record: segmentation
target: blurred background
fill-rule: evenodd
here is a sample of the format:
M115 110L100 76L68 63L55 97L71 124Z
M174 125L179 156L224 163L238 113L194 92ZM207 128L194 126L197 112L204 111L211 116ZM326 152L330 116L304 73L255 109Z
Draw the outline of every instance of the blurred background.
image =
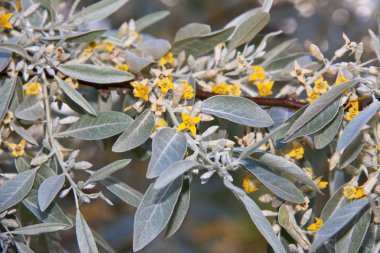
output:
M258 232L243 207L232 194L224 189L219 179L215 178L206 185L201 185L197 180L191 184L191 194L192 198L189 213L181 229L171 238L167 240L160 238L141 251L145 253L166 252L174 253L201 252L209 253L252 252L267 252L267 246L265 241ZM342 33L345 32L352 41L363 41L365 51L369 52L369 42L368 29L375 30L379 11L379 0L274 0L274 5L271 11L271 20L268 26L264 29L263 33L282 30L283 34L272 40L270 44L274 45L280 41L292 38L298 38L299 42L292 50L297 51L306 51L307 45L312 42L320 46L323 52L329 57L343 44ZM177 30L181 27L191 22L206 23L216 30L222 27L229 21L238 15L252 8L260 6L260 1L253 0L131 0L122 9L105 22L93 25L97 27L116 28L125 21L138 18L150 13L161 10L169 10L171 13L169 17L144 32L172 41ZM100 234L119 252L131 252L134 208L127 205L105 192L115 204L112 208L100 200L83 206L82 211L90 226ZM133 158L135 162L115 176L144 193L149 183L145 178L147 161L138 161L144 154L143 149L137 150L130 154L117 154L107 151L115 140L111 139L103 142L70 143L70 146L78 148L78 145L83 145L80 159L92 161L95 170L115 160L128 157ZM62 234L61 240L69 252L78 252L73 229ZM73 217L76 213L70 201L62 204ZM266 192L264 188L250 194L254 199ZM326 191L326 197L320 197L318 208L322 208L328 195ZM322 162L318 166L320 171L318 175L322 174L326 164ZM236 184L241 184L241 178L245 175L236 175ZM83 6L97 1L83 0ZM270 204L260 204L262 208L270 209Z

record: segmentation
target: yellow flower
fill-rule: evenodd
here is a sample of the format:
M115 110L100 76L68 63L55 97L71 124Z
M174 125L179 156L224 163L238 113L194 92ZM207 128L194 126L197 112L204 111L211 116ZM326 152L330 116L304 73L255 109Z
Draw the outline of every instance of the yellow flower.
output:
M338 85L342 83L348 82L350 80L346 79L343 75L338 75L336 80L335 85Z
M239 84L234 84L236 85L232 85L229 90L229 95L236 96L240 96L241 94L241 89Z
M314 232L319 230L324 224L323 220L319 218L315 217L315 220L316 222L312 224L309 226L308 226L307 230L310 231Z
M266 78L265 72L264 68L256 65L251 67L255 70L254 71L253 74L249 77L249 81L259 81L257 80L264 81Z
M267 96L273 94L272 89L274 82L272 79L271 81L257 82L254 84L256 85L260 96Z
M146 101L148 101L149 95L149 86L147 85L148 79L145 79L140 82L135 81L130 84L134 87L133 93L135 97L141 98Z
M15 158L19 157L24 155L25 151L26 140L22 139L19 144L12 143L8 143L9 148L12 150L12 156Z
M376 146L376 150L380 151L380 144L379 144L377 145Z
M38 95L40 87L41 87L40 83L32 82L27 84L28 87L27 88L24 92L25 96L33 94L34 95Z
M168 125L167 121L164 118L160 117L156 119L156 123L154 127L154 131L156 131L160 128L163 127L167 127Z
M18 12L21 12L22 8L22 5L21 0L16 0L16 7Z
M169 89L174 89L174 85L172 81L171 82L170 78L164 78L159 81L158 80L157 86L161 88L161 93L166 94L168 93Z
M112 51L115 47L114 45L108 42L103 41L95 45L95 48L99 50L104 50L108 52Z
M314 180L314 181L319 189L325 189L327 187L328 183L329 182L323 181L321 181L321 178L323 177L319 177Z
M230 89L230 85L225 84L221 83L217 85L213 85L212 88L212 92L216 94L222 95L226 95L229 91Z
M364 188L356 186L353 186L347 185L343 187L343 194L346 199L350 200L354 199L358 199L362 198L366 196L364 193Z
M172 66L174 65L174 60L173 53L171 52L169 52L163 56L159 61L158 66L160 67L164 65L168 64Z
M186 129L189 129L193 136L195 137L196 133L196 127L195 125L199 123L201 119L202 118L195 116L197 117L191 117L189 114L185 113L183 114L182 115L182 122L178 127L177 132L179 132Z
M6 126L8 124L13 120L14 116L13 112L11 111L7 111L7 112L3 120L3 122Z
M243 180L243 187L246 192L249 193L253 192L258 190L258 189L252 180L251 181L252 175L248 174Z
M9 23L9 19L13 16L13 13L0 13L0 27L2 27L6 28L11 29L13 28L12 24Z
M350 107L348 112L345 113L345 118L346 120L350 121L357 116L360 112L361 111L356 110L356 108L354 107Z
M194 88L185 80L183 81L184 87L184 92L182 96L183 99L192 99L194 96Z
M364 189L360 187L358 188L357 189L357 190L355 194L355 199L359 199L365 196L364 193Z
M116 67L116 69L124 71L128 72L127 71L129 70L129 66L126 64L117 64Z
M320 96L320 92L314 89L311 91L307 89L307 91L306 89L308 97L307 100L310 104L311 103L318 99Z
M301 68L297 60L296 62L295 60L294 65L294 70L290 72L290 74L292 77L296 77L301 83L305 83L305 75L310 74L312 71L308 69Z
M303 158L304 150L303 146L299 143L297 142L293 142L293 148L289 153L288 155L292 158L294 158L298 160Z
M324 80L323 76L321 76L323 75L319 76L317 80L313 83L315 84L313 91L314 90L322 94L326 93L327 92L329 87L328 82Z

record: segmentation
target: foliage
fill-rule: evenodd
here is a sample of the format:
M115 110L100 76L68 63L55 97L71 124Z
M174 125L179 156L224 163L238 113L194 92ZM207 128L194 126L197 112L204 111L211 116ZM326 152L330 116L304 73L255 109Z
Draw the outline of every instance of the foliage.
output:
M1 156L15 164L1 171L0 204L0 241L3 252L31 252L35 248L45 247L50 252L65 252L64 245L57 243L56 234L63 230L75 229L80 252L98 252L98 246L112 252L110 246L90 228L80 208L98 198L113 205L100 189L105 189L135 208L133 250L142 250L166 228L165 238L172 236L181 226L189 207L191 184L195 179L205 184L213 177L219 178L244 206L252 220L275 253L290 252L318 251L323 247L332 252L377 252L380 246L376 233L380 221L379 202L379 169L380 131L378 113L380 106L379 72L377 67L370 64L380 61L379 35L369 31L375 58L362 61L363 43L356 43L343 34L344 45L328 60L313 43L308 54L285 54L296 40L285 41L271 49L267 48L268 41L281 32L274 32L264 36L258 35L269 21L272 1L264 1L263 7L247 11L216 32L205 24L192 23L179 29L173 43L144 34L143 30L166 17L170 13L162 11L122 24L116 33L103 30L83 30L85 24L104 19L116 12L128 0L103 0L77 11L78 0L71 6L53 6L49 0L18 0L14 2L1 1L0 18L0 68L1 72L0 107ZM66 148L68 141L112 140L116 139L111 150L122 153L140 147L151 150L146 176L152 182L144 194L111 176L130 164L130 159L117 160L97 170L87 161L78 161L78 154L85 151ZM75 218L63 212L58 201L63 198L76 204ZM318 198L323 193L330 197L319 216ZM258 188L266 188L271 193L255 196ZM272 203L271 210L261 210L260 203ZM322 161L326 161L325 172L316 169ZM353 61L338 61L349 54ZM39 238L44 238L45 245L38 245ZM67 15L63 8L70 8Z

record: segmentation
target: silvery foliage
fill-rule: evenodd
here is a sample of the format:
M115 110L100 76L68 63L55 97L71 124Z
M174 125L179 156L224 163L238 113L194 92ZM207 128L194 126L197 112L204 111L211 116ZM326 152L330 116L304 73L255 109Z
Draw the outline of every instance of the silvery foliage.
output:
M98 252L101 247L108 252L114 252L111 246L91 228L81 211L82 205L100 198L110 205L114 204L98 188L105 189L122 201L137 208L134 220L133 250L137 251L145 247L165 229L165 238L172 236L180 227L189 209L191 182L199 179L204 185L213 177L219 177L224 186L241 202L259 231L276 253L294 250L298 252L317 251L324 247L340 252L377 252L380 246L376 236L380 219L377 179L378 158L375 149L368 149L368 144L375 146L380 144L378 120L379 103L376 99L380 95L377 84L367 76L379 73L376 68L366 66L374 60L361 64L360 44L356 47L355 57L356 63L333 63L314 54L319 62L302 55L286 55L285 52L297 41L289 40L267 50L267 41L280 32L265 35L259 44L252 45L252 41L269 21L272 1L266 0L261 7L245 12L218 31L212 31L209 25L193 23L178 30L173 43L155 38L131 41L105 34L106 30L77 31L79 26L104 19L115 12L129 0L103 0L77 11L75 5L69 7L68 17L56 11L50 0L22 0L22 12L16 12L16 6L10 2L6 6L14 12L13 25L22 30L2 36L3 40L0 44L0 67L2 74L0 93L1 143L2 154L10 151L7 144L14 138L26 140L27 149L32 147L34 151L19 155L14 161L16 170L11 173L1 173L0 202L0 239L3 252L32 252L31 243L39 235L43 235L49 251L64 252L64 246L57 243L54 233L74 228L81 253ZM220 81L231 80L239 84L246 81L246 67L256 62L265 68L274 79L290 81L289 75L295 59L317 72L308 82L329 71L355 71L355 79L332 88L314 102L296 112L285 109L268 111L247 98L224 95L212 96L204 100L183 101L174 94L164 101L169 125L156 130L155 112L142 104L124 93L113 93L125 99L125 104L134 107L135 113L112 111L112 97L105 102L102 94L94 100L95 90L77 89L70 83L78 79L82 84L105 90L119 84L131 81L156 63L170 50L177 60L173 76L179 79L186 79L194 87L204 87L204 81L223 71ZM76 139L84 142L111 138L118 135L111 151L126 152L152 142L152 150L146 175L152 182L144 194L111 175L129 165L131 159L121 159L99 168L87 161L78 161L78 154L85 151L64 148L68 140ZM308 208L308 200L322 193L316 182L303 168L317 164L316 159L329 161L330 171L329 187L331 195L320 216L326 224L314 235L306 230L315 215L312 208ZM130 72L115 68L101 55L93 55L83 60L77 50L85 50L87 44L95 40L118 46L121 58L128 64ZM271 193L273 211L261 210L257 198L253 199L237 185L236 175L242 171L253 176ZM191 116L200 115L206 119L219 119L220 125L210 127L194 136L186 132L178 132L179 114L189 105L193 106ZM355 86L362 95L375 99L350 122L344 121L342 104L348 91ZM309 143L308 156L303 164L295 163L284 156L282 147L293 140L301 139ZM360 176L368 178L363 187L366 198L349 201L344 197L344 172L358 182ZM262 136L238 149L228 133L228 125L240 124L251 133L258 133ZM169 15L168 11L160 11L128 23L133 36ZM73 201L76 207L75 219L65 214L60 205L61 197ZM40 94L24 96L22 83L41 82ZM380 62L379 36L370 30L371 45ZM350 49L351 42L337 51L336 58ZM245 85L244 92L250 95L256 95L253 88ZM38 133L29 131L31 124L40 128ZM76 175L85 172L85 180L78 180ZM291 81L284 91L294 91ZM262 150L262 146L269 143L270 152ZM269 222L265 215L273 215L277 218ZM8 123L4 121L11 113L15 116ZM62 109L63 105L72 109L68 112ZM302 208L303 215L295 215Z

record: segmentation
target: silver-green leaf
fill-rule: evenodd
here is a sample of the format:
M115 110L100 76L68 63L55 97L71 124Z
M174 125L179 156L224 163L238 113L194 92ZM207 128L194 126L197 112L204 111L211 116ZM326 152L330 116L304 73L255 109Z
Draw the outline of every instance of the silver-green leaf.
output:
M7 111L14 92L17 78L15 76L14 78L8 79L5 80L3 85L0 89L0 98L1 96L0 103L0 121L2 121Z
M49 177L45 180L43 181L38 190L38 201L41 212L45 211L52 202L63 186L63 185L65 181L65 176L66 175L63 174L59 175L54 175Z
M178 30L175 36L175 37L174 41L177 42L186 39L211 33L211 28L209 25L196 23L191 23L187 25L186 25Z
M30 95L26 97L26 98L17 108L15 111L15 116L20 119L28 121L34 121L38 119L43 116L44 112L44 110L39 101L36 95Z
M341 108L339 111L337 116L333 120L317 133L314 136L314 142L315 146L317 149L321 149L330 144L339 131L344 115L344 109Z
M40 223L42 224L37 224L23 227L15 229L16 230L11 231L12 234L21 235L37 235L43 233L49 233L67 229L71 227L61 223Z
M76 217L76 223L75 227L76 229L76 233L79 249L81 253L97 253L98 251L95 240L93 236L90 228L79 210L77 210Z
M91 175L87 181L88 182L94 182L99 181L105 179L111 175L113 173L123 168L128 165L131 161L131 159L121 159L123 160L119 160L107 165L96 171L92 174Z
M152 25L168 16L171 13L168 11L156 11L158 12L151 13L141 18L137 19L135 23L136 25L136 31L140 32L146 28Z
M135 207L139 207L138 206L142 200L143 194L126 184L117 180L117 179L111 177L107 177L109 178L100 181L101 184L105 186L107 190L108 190L120 199L126 203L131 205Z

